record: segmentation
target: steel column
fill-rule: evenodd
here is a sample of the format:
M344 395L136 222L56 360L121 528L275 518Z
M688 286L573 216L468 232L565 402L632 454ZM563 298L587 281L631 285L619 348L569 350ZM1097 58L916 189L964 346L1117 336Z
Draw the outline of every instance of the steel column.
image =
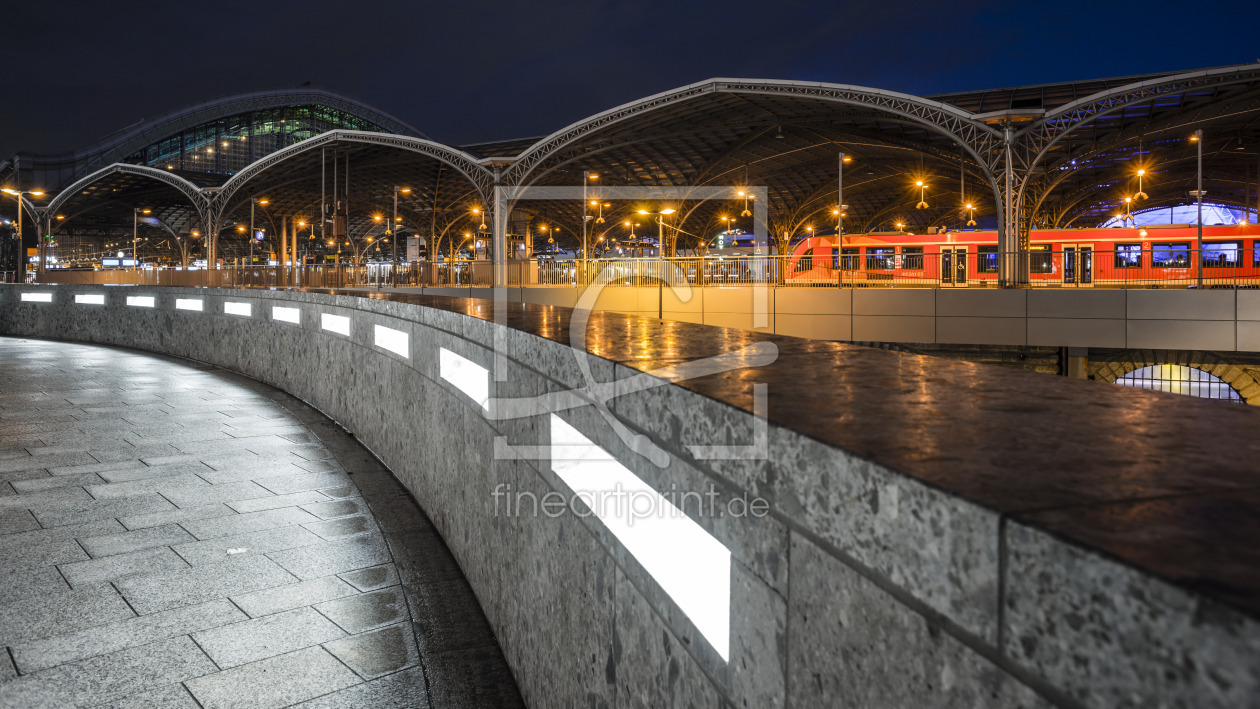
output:
M506 238L509 202L507 188L497 184L494 188L494 201L492 211L492 245L493 287L498 288L504 288L508 285L507 262L507 251Z

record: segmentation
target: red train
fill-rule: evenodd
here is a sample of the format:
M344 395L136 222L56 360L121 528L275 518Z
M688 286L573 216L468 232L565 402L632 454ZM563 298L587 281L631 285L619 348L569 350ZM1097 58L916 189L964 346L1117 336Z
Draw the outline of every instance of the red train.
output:
M787 265L786 278L805 286L810 281L859 285L886 285L892 283L932 285L984 285L997 282L999 256L996 231L943 231L932 235L891 232L845 235L839 254L835 248L836 236L809 237L795 248ZM1030 278L1036 284L1072 286L1122 286L1128 284L1187 286L1198 284L1197 228L1189 225L1153 225L1144 227L1097 229L1039 230L1031 231ZM1212 226L1203 228L1203 285L1260 284L1260 227L1243 224L1232 226Z

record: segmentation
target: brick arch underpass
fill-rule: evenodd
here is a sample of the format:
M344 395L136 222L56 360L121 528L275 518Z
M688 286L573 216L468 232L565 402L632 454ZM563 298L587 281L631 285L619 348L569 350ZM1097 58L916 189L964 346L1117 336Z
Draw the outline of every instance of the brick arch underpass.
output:
M0 639L0 705L25 707L136 706L472 707L522 705L515 682L476 599L442 539L411 496L381 463L340 426L289 394L234 372L177 358L113 347L0 337L0 522Z
M1220 354L1208 351L1170 350L1091 350L1087 367L1089 378L1113 383L1126 374L1147 366L1158 365L1179 365L1197 369L1217 377L1234 389L1247 405L1260 406L1260 357L1252 353L1234 353Z

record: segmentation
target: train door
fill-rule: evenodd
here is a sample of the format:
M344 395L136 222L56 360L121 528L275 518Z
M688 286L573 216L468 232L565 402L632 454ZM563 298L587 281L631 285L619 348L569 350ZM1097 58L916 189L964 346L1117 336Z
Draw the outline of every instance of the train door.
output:
M1063 244L1063 280L1065 285L1092 285L1093 244Z
M966 286L968 281L967 258L967 248L963 246L941 246L941 283L945 285Z

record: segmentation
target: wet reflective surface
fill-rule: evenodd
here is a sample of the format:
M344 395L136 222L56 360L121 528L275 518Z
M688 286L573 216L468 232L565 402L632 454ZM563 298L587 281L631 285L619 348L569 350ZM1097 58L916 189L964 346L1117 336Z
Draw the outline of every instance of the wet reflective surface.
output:
M1255 521L1260 515L1260 412L1253 408L962 362L835 343L593 311L586 326L585 350L634 370L645 371L733 351L760 342L772 342L779 352L774 363L677 382L679 386L751 412L753 383L768 384L770 421L957 494L969 500L1106 553L1260 616L1260 548ZM571 309L509 302L499 316L511 328L568 345ZM497 319L494 301L398 293L317 291L411 303L491 321Z

